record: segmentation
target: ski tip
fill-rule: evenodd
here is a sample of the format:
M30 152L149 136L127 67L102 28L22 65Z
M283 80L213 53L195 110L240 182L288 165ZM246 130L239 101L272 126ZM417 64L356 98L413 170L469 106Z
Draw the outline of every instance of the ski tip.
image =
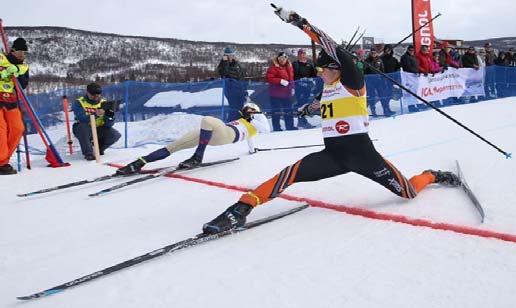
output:
M272 8L277 9L277 7L274 3L270 3L271 7L274 7Z
M64 290L62 289L52 289L54 290L49 290L34 294L26 296L23 296L15 297L19 300L29 300L39 298L57 293L58 293Z

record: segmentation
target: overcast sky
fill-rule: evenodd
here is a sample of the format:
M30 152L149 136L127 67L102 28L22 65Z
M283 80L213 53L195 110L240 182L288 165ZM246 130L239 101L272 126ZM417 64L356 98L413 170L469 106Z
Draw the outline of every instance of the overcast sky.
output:
M82 1L66 0L24 0L14 2L4 7L0 13L5 26L59 26L85 30L129 35L148 36L217 42L221 41L244 43L279 43L308 44L307 36L299 30L282 22L274 14L269 1L257 0L196 0L192 1L164 0L86 0ZM411 0L278 0L275 4L293 9L312 23L325 31L337 41L351 37L357 26L367 29L366 36L374 36L390 43L398 41L411 32ZM432 14L443 13L434 23L437 38L470 40L509 36L516 36L516 0L481 1L477 0L432 0Z

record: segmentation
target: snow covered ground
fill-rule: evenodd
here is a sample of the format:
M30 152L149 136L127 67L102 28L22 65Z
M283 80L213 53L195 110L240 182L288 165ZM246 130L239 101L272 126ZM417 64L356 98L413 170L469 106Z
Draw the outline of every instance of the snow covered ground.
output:
M295 184L286 191L287 195L307 198L335 205L384 214L373 218L313 207L278 221L235 235L153 260L46 298L21 303L14 298L46 289L199 233L202 225L238 199L241 192L175 178L163 178L101 197L91 198L86 195L120 181L105 182L24 199L15 196L19 193L111 173L114 168L81 160L79 155L64 158L72 163L72 167L55 169L43 168L43 161L35 161L33 170L0 179L0 307L36 307L40 308L75 307L429 307L512 307L516 301L516 242L511 241L516 235L516 163L433 111L373 121L370 134L378 150L408 176L429 168L454 170L456 158L460 161L470 184L486 210L486 220L482 225L474 208L460 188L430 187L412 201L402 200L380 186L357 175L349 174L312 183ZM248 156L246 143L208 148L205 161L240 156L240 161L183 173L187 176L242 187L254 187L286 166L318 148L263 152ZM445 108L447 112L507 152L516 152L516 97L483 103ZM322 143L319 129L267 134L257 137L256 144L260 148ZM138 142L162 137L170 129L170 139L182 132L173 130L174 122L163 118L153 119L152 126L137 123L130 129ZM127 162L160 146L149 145L139 148L107 150L104 162ZM300 204L279 198L254 210L249 219L254 220ZM192 151L184 151L148 167L171 166L190 156ZM496 232L510 240L463 234L461 229ZM455 227L455 232L419 226L422 221L441 223L444 229ZM414 225L388 220L393 215L403 218ZM196 125L195 119L180 128L186 130Z

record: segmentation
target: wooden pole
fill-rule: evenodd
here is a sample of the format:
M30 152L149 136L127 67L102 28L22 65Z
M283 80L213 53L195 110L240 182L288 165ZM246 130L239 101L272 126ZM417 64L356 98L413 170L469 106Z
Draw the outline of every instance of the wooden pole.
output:
M99 163L101 162L100 157L99 145L97 131L95 117L95 115L91 114L90 117L90 126L92 131L92 135L94 150L94 155L97 163Z

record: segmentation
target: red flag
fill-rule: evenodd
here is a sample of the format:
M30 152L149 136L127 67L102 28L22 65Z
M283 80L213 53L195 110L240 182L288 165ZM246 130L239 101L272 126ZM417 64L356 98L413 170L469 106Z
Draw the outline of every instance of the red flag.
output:
M412 0L412 25L413 31L415 31L426 23L432 19L431 8L430 0ZM434 40L434 36L433 23L431 22L418 31L413 35L415 52L418 53L422 45L426 45L429 46L429 51L431 55L433 51Z

